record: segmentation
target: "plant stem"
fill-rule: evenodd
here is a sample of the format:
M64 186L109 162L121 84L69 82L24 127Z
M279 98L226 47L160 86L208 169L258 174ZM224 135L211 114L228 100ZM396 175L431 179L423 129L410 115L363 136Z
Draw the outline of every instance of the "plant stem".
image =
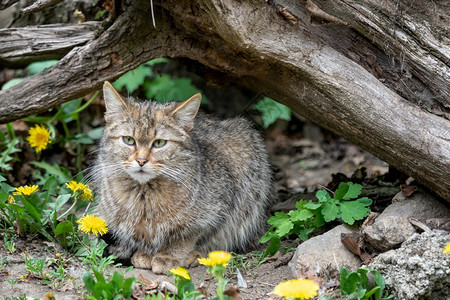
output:
M59 220L66 216L75 206L77 202L78 198L79 197L75 197L75 199L71 207L65 212L56 219Z

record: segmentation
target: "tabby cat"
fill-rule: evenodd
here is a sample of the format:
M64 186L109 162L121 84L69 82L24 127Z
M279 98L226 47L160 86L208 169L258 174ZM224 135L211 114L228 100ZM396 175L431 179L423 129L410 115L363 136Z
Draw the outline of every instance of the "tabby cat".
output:
M122 98L108 81L103 86L106 109L105 118L106 124L94 170L94 186L99 197L95 212L107 221L109 230L115 242L110 248L111 253L123 259L131 258L134 267L150 269L156 273L165 273L172 267L194 265L199 257L213 250L242 251L257 239L266 217L266 210L271 201L271 172L265 147L260 136L244 118L238 118L221 121L198 113L202 95L196 94L181 104L175 102L162 104L150 101L138 102L130 98Z

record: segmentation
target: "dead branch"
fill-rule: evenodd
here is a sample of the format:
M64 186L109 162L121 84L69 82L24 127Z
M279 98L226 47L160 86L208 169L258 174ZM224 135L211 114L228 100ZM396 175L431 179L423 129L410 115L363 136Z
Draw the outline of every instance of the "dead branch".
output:
M3 10L7 8L15 3L19 1L20 0L0 0L0 10Z
M33 4L23 9L22 10L21 12L26 15L32 13L38 12L55 5L63 1L64 0L36 0Z
M86 22L79 24L56 24L26 27L22 28L14 28L0 29L0 39L3 45L0 49L0 61L10 66L20 65L34 61L43 60L51 58L60 58L66 54L73 48L84 44L96 38L99 33L102 29L100 22Z

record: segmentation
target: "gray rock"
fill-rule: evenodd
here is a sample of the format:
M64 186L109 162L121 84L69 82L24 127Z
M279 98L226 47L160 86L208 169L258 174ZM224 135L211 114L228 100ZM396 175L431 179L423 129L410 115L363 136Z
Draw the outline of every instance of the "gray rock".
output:
M422 219L450 217L450 210L443 204L438 201L435 196L424 191L419 191L403 201L396 202L387 207L379 217L375 221L373 225L365 227L362 231L366 241L378 250L383 252L397 247L415 232L415 228L409 223L408 218ZM394 198L398 199L402 195L396 195Z
M366 241L369 241L374 247L383 252L387 251L394 248L398 246L410 237L415 233L415 229L408 220L402 217L388 216L377 220L372 226L367 226L363 231Z
M314 237L304 242L298 246L294 255L289 264L289 266L295 277L304 277L304 274L319 274L330 266L335 269L340 270L343 265L347 266L350 270L354 271L361 265L361 259L349 251L341 242L341 233L355 233L356 231L345 225L339 225L333 229L319 236Z
M395 295L395 299L447 299L450 294L450 254L443 254L443 250L446 244L450 242L450 232L438 230L417 234L413 234L412 237L405 241L399 249L389 251L378 255L369 266L374 269L378 270L384 276L387 288Z

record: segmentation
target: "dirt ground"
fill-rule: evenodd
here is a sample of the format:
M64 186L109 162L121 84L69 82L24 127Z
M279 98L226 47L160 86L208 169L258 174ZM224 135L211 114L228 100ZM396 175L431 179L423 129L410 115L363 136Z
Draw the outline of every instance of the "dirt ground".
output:
M288 210L294 203L302 197L302 193L310 193L319 188L325 187L332 179L332 174L341 173L349 177L361 166L366 168L368 177L385 173L389 170L386 164L369 154L339 138L329 137L318 128L311 127L307 133L300 136L290 136L282 134L276 128L267 134L267 143L274 167L274 182L280 201L285 201L282 209ZM26 239L16 239L16 251L12 254L7 252L4 247L2 238L0 242L0 259L7 256L7 262L0 271L0 294L5 299L11 296L19 297L25 295L30 299L38 298L42 299L50 292L58 299L78 299L83 298L84 288L82 282L82 275L85 269L82 263L75 258L67 262L66 269L69 273L70 278L61 286L53 288L43 283L41 279L35 278L27 273L23 258L25 254L29 257L56 259L56 253L61 253L62 249L57 245L35 238L30 237ZM231 267L230 282L228 286L238 287L242 299L278 299L270 293L279 282L295 278L287 264L293 251L274 259L269 258L260 265L258 259L251 259L255 255L250 253L240 256L242 263L238 265L242 278L238 282L236 268ZM158 282L174 282L173 277L155 275L148 270L134 269L126 275L133 275L141 281L147 280L151 283ZM189 269L196 288L208 286L209 279L204 266ZM213 295L215 285L211 285L208 291ZM265 247L261 244L260 251L264 251ZM65 260L71 256L63 254ZM296 247L295 241L291 247ZM119 270L125 271L125 266ZM312 138L304 138L308 135Z

